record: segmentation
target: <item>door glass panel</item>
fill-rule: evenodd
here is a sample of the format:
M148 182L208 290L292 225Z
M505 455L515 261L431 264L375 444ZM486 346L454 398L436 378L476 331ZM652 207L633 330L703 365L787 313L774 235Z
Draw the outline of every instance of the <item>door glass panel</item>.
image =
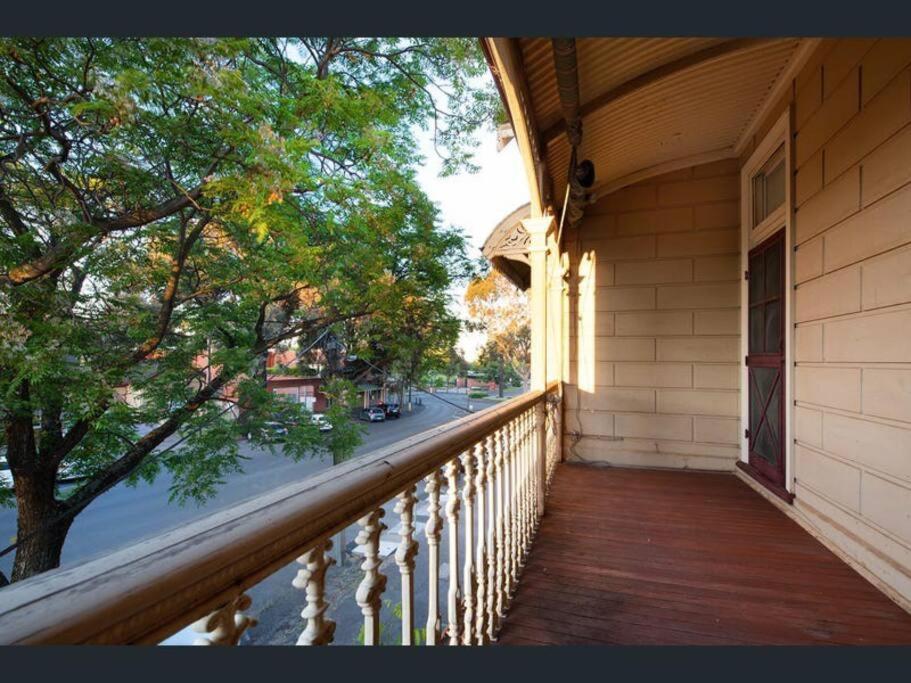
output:
M777 297L780 293L780 285L781 271L780 256L782 241L777 245L772 247L765 252L765 291L764 298Z
M776 382L771 401L769 403L765 418L771 438L776 445L776 451L780 441L780 414L781 382Z
M758 305L749 309L749 353L761 353L763 350L764 328L763 305Z
M765 318L764 351L767 353L778 353L781 349L781 300L776 300L765 305Z
M764 276L763 257L760 253L750 258L749 263L749 302L754 303L762 299Z
M763 459L772 464L777 463L777 445L766 426L763 426L753 446L753 452Z

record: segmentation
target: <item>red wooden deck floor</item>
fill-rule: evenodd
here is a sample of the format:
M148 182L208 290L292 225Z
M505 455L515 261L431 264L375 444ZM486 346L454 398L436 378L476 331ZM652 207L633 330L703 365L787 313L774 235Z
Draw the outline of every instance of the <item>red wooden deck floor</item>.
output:
M796 524L731 474L620 469L564 464L558 467L544 517L498 640L508 644L911 644L911 617Z

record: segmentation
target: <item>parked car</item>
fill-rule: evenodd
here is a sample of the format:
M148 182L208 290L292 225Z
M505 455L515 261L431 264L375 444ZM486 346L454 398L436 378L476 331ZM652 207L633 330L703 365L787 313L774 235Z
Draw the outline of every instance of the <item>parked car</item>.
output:
M77 481L82 478L76 474L73 467L63 462L58 469L57 484L64 484ZM9 488L13 488L13 479L10 466L5 455L0 455L0 485Z
M272 440L283 440L285 436L287 436L288 431L284 424L273 421L263 422L263 431L270 436ZM248 432L246 437L249 441L252 437L252 433Z
M360 419L370 422L378 422L385 421L386 417L384 410L381 408L374 406L375 407L366 408L361 411Z
M13 479L9 464L5 456L0 456L0 485L9 488L13 487Z
M319 431L324 432L331 431L333 428L332 424L329 421L324 414L319 413L315 413L311 415L311 422L319 427Z
M379 403L377 407L381 408L384 412L386 419L398 419L401 415L400 411L400 407L398 403Z

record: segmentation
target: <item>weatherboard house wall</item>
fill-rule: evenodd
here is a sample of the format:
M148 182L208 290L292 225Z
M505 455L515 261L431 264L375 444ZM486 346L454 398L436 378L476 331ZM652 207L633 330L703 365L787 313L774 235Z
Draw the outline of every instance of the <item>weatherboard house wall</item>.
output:
M794 372L794 508L820 536L848 557L867 577L909 609L911 605L911 39L846 39L823 41L764 123L766 129L782 111L791 111L794 134Z
M738 382L739 330L739 178L736 158L677 170L613 192L587 209L576 233L567 236L564 248L569 254L570 285L567 306L568 373L565 380L564 449L567 460L599 461L616 465L731 470L739 455L739 386Z

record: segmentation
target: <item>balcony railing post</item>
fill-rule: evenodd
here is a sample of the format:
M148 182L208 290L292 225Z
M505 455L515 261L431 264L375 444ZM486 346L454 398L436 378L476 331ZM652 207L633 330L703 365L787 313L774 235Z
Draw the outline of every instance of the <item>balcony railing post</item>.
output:
M486 467L486 440L481 440L475 445L476 469L477 521L476 545L477 549L475 565L476 585L476 615L474 627L474 641L479 645L487 644L486 615L486 584L487 580L486 517L485 511L487 474Z
M538 520L544 515L546 471L546 456L545 407L543 399L534 406L534 449L536 476L536 510Z
M361 566L366 575L359 585L356 595L356 602L361 608L364 619L364 645L378 645L380 637L380 621L381 597L386 585L387 577L379 572L381 562L379 558L379 544L381 532L387 528L380 520L385 514L384 508L379 508L357 520L361 528L355 542L364 549L365 559Z
M492 433L485 441L486 454L487 506L487 570L486 608L487 612L487 634L488 640L494 640L499 626L499 619L496 609L496 506L495 467L497 435Z
M459 459L454 457L446 466L445 474L447 481L447 500L446 511L448 523L449 553L448 624L447 634L450 645L458 645L460 641L461 609L462 597L459 582L458 530L460 501L458 495L458 478L460 470Z
M440 490L442 483L442 476L436 468L426 479L425 489L428 499L428 519L425 525L425 532L428 548L428 617L426 627L426 645L440 645L441 634L439 600L439 548L442 531L442 518L440 514Z
M400 494L394 511L400 515L400 543L396 551L395 558L400 570L402 585L401 591L402 605L402 645L412 645L414 636L414 579L415 557L418 551L419 545L413 538L415 528L413 518L414 507L417 500L415 493L416 487L412 485Z
M298 638L297 644L306 646L327 645L332 642L336 625L333 621L323 617L329 605L325 599L325 577L327 569L336 562L329 554L332 547L332 541L328 540L315 546L298 558L297 562L302 565L292 583L294 587L306 591L307 606L301 613L307 624L305 629Z
M475 597L477 585L474 568L474 531L475 474L474 459L470 449L461 456L464 473L463 495L464 505L465 551L464 563L463 592L464 597L463 612L462 643L466 645L472 645L472 634L475 618Z

